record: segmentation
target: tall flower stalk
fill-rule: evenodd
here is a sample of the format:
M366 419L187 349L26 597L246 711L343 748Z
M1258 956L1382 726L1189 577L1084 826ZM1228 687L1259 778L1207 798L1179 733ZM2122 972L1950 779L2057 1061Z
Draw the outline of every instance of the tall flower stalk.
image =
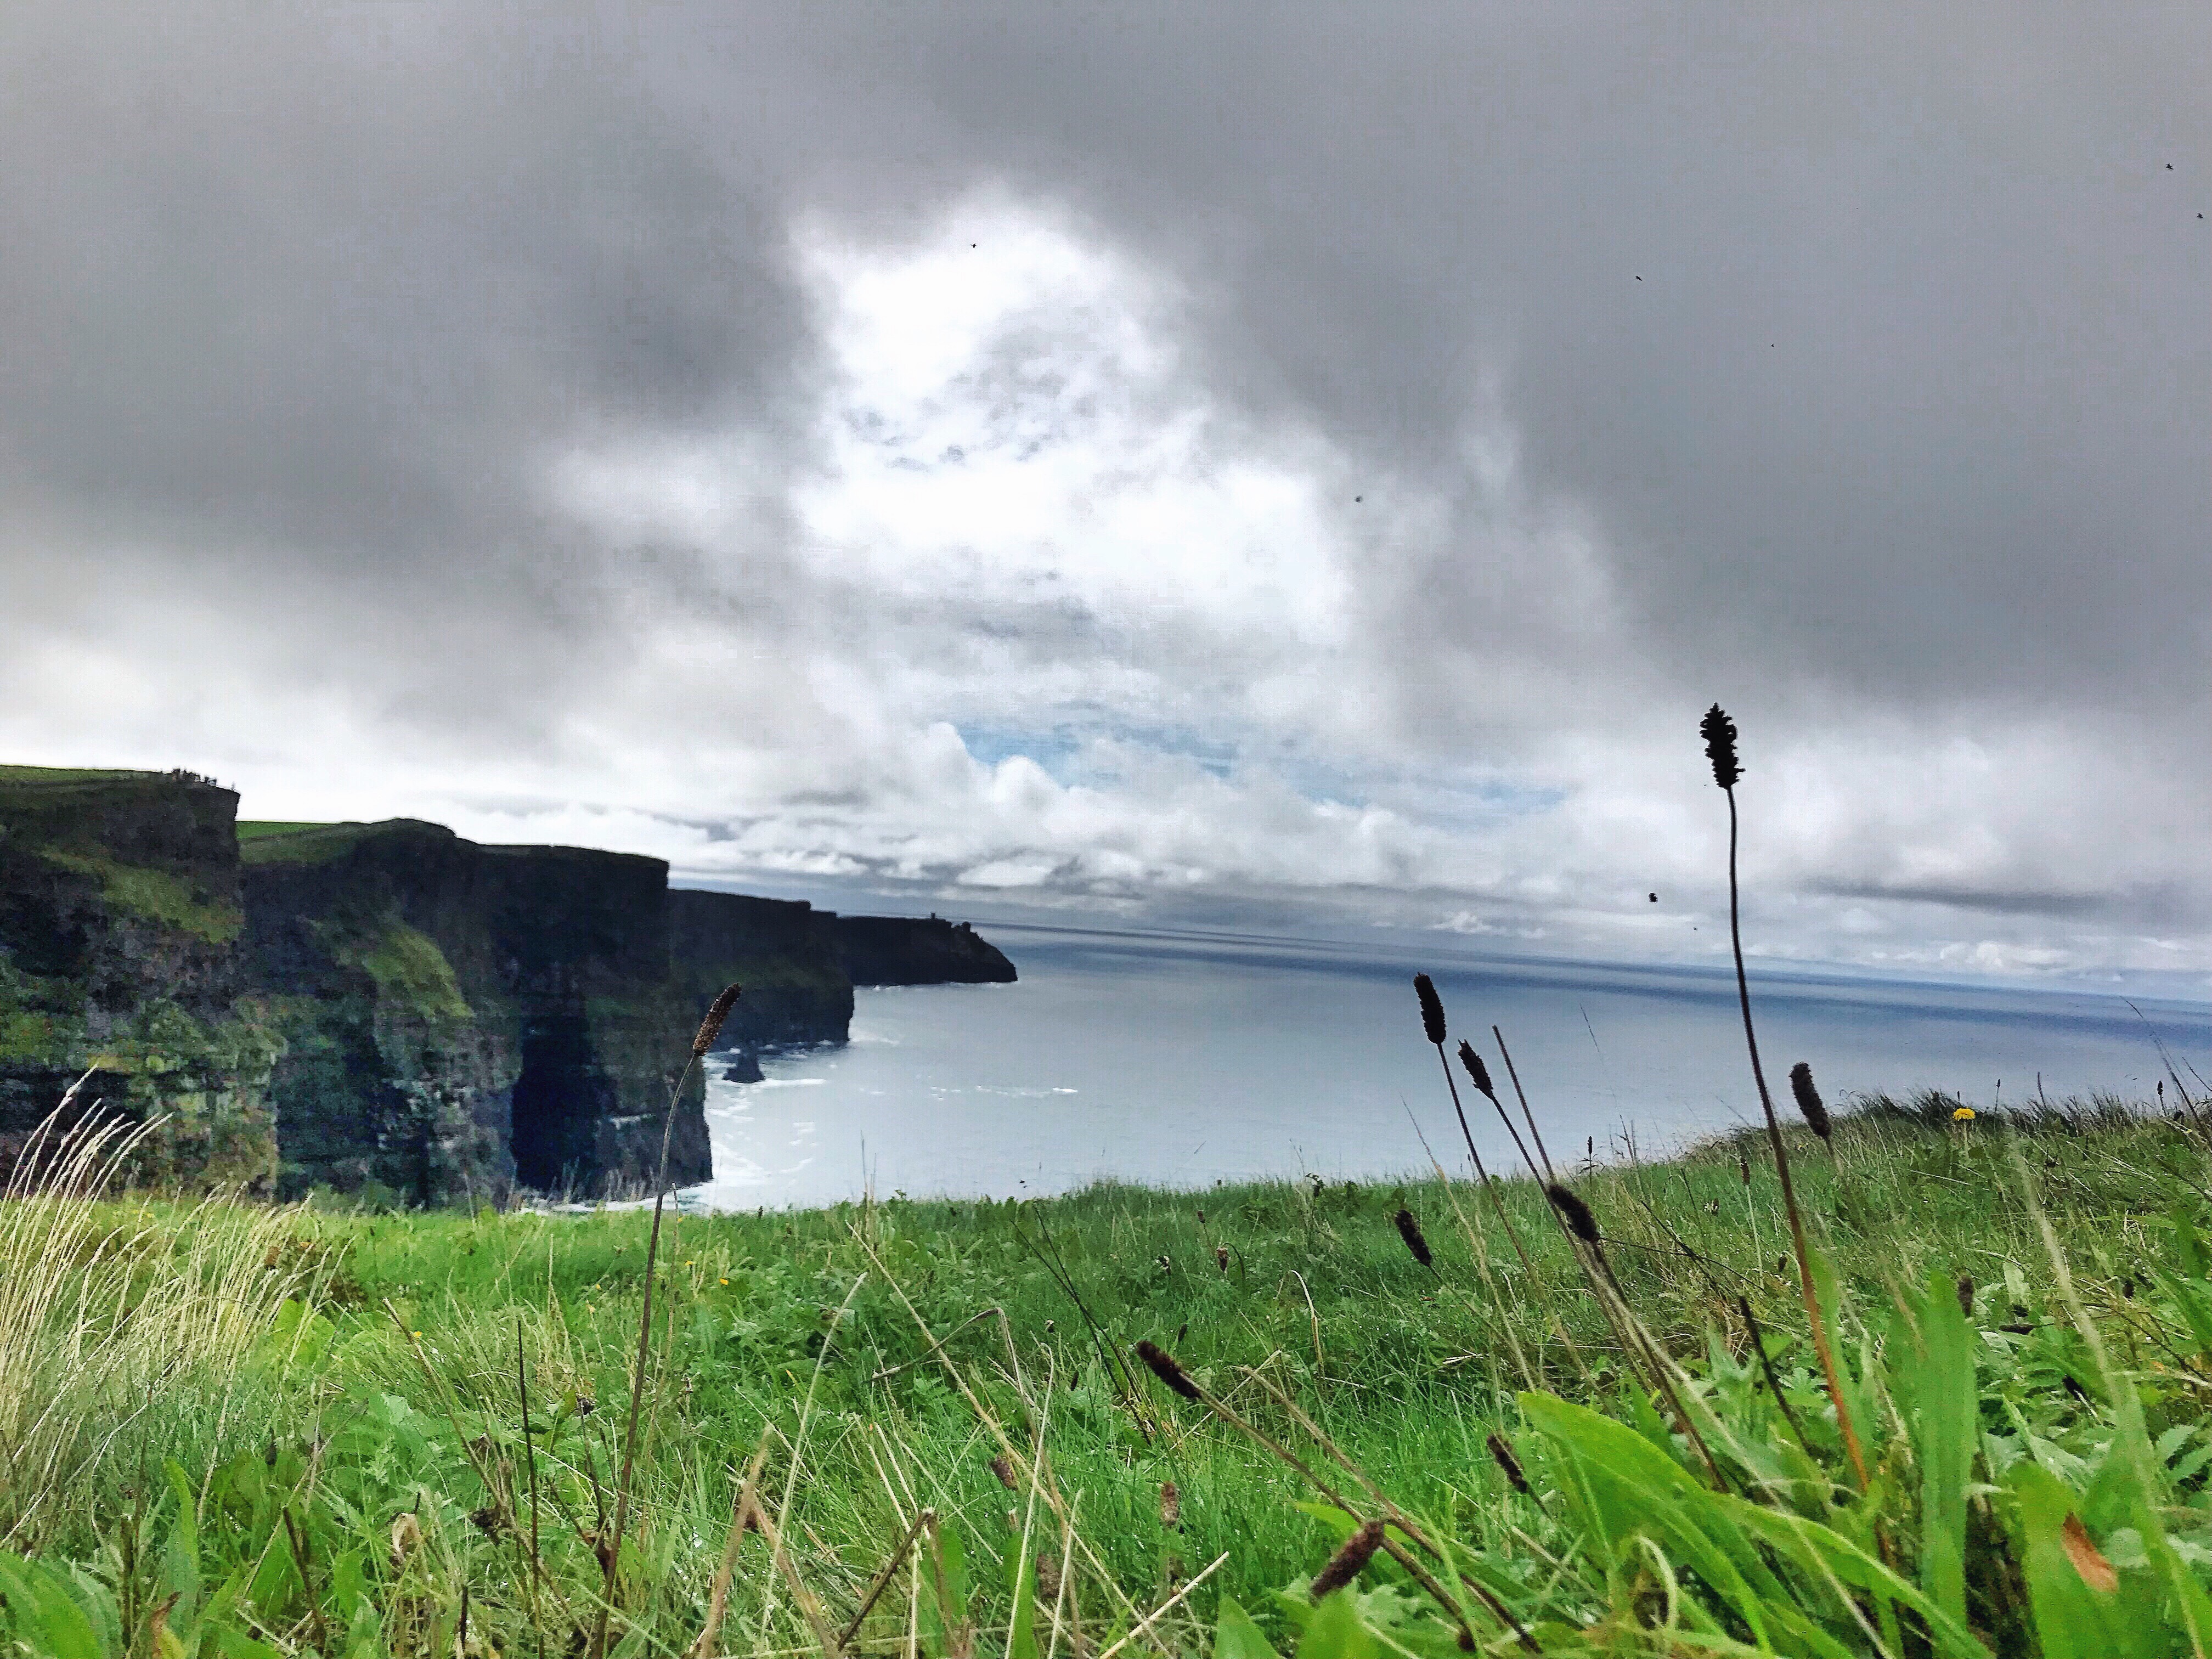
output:
M1738 854L1740 825L1735 787L1742 775L1736 751L1737 727L1717 702L1708 711L1699 726L1716 782L1728 798L1729 817L1729 874L1731 939L1741 1015L1750 1061L1778 1176L1799 1272L1800 1286L1813 1342L1836 1413L1844 1449L1862 1492L1869 1485L1869 1474L1819 1305L1808 1239L1796 1196L1785 1142L1760 1061L1752 1015L1741 934Z

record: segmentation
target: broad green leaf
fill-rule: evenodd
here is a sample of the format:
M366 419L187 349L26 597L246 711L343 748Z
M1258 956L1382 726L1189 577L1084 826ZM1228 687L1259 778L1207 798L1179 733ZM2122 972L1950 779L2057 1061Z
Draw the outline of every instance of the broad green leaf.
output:
M1631 1379L1622 1387L1623 1415L1648 1442L1677 1462L1681 1461L1670 1430L1645 1389L1638 1382Z
M2012 1469L2009 1480L2020 1534L2023 1571L2044 1659L2125 1659L2167 1652L2170 1645L2156 1627L2154 1597L2133 1597L2120 1590L2105 1594L2090 1587L2066 1545L2066 1522L2076 1515L2077 1496L2039 1464L2024 1460Z
M1234 1599L1224 1593L1219 1599L1216 1637L1213 1659L1279 1659L1259 1626Z
M2177 1251L2184 1273L2201 1283L2208 1279L2207 1261L2201 1237L2196 1224L2195 1206L2185 1202L2175 1206L2169 1217Z
M1308 1619L1297 1650L1298 1659L1380 1659L1381 1646L1360 1620L1352 1595L1340 1592L1324 1597Z
M120 1613L113 1589L80 1566L72 1566L64 1583L94 1628L103 1652L121 1653L125 1645Z
M1361 1523L1358 1518L1338 1507L1315 1500L1295 1500L1289 1507L1320 1521L1339 1543L1351 1536Z
M963 1640L968 1595L963 1549L957 1533L949 1526L940 1525L932 1529L926 1568L933 1593L923 1598L921 1623L924 1636L931 1651L941 1657L956 1650Z
M2153 1280L2186 1322L2201 1353L2212 1358L2212 1292L2200 1279L2187 1278L2154 1266L2148 1271Z
M33 1653L52 1659L108 1659L90 1620L57 1574L40 1564L0 1552L0 1598L7 1601L10 1624L18 1640Z
M163 1595L174 1591L179 1597L170 1614L170 1628L188 1629L197 1611L202 1583L200 1569L195 1496L188 1476L179 1463L170 1461L165 1469L179 1510L164 1547L157 1594Z

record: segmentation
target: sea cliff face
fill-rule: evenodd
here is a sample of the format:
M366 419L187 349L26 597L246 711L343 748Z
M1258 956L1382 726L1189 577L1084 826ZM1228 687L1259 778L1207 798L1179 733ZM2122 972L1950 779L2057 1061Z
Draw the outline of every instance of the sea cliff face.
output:
M322 1186L410 1203L499 1200L517 1186L590 1195L650 1182L667 1123L670 1179L689 1184L711 1175L702 1068L687 1068L690 1034L718 990L734 981L745 988L720 1037L724 1050L846 1040L854 986L1013 979L1012 964L970 930L934 919L842 917L797 902L669 887L661 860L588 849L477 845L434 823L237 824L235 793L186 774L71 773L0 768L0 1173L73 1081L91 1070L80 1104L100 1099L149 1124L133 1173L169 1186L230 1184L289 1195Z
M832 914L812 909L810 904L702 890L678 889L668 892L672 955L696 1019L726 983L741 983L744 992L723 1029L723 1045L750 1049L775 1045L846 1041L854 1007L853 986L839 957Z
M27 1138L82 1075L94 1073L77 1097L80 1109L100 1102L152 1127L138 1143L131 1173L147 1181L270 1189L276 1176L276 1135L265 1085L277 1043L251 1004L242 1003L238 940L244 927L234 827L237 796L191 775L125 774L0 768L0 1176L13 1166Z
M432 823L397 822L314 829L246 842L244 886L248 970L288 1043L271 1079L289 1189L325 1184L351 1191L373 1182L420 1203L526 1187L589 1193L648 1181L658 1164L661 1129L688 1053L689 1006L671 970L665 864L583 848L480 847ZM676 1103L668 1170L678 1183L705 1179L710 1168L697 1073Z

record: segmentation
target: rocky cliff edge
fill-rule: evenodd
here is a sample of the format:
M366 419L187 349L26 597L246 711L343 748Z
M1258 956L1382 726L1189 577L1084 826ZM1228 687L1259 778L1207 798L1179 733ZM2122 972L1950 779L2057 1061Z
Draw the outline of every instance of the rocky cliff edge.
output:
M414 1203L499 1200L516 1187L594 1194L647 1185L659 1158L661 1131L697 1019L725 983L746 988L721 1037L724 1049L846 1040L854 986L1013 980L1013 965L970 929L936 919L841 917L801 903L670 886L661 860L590 849L480 845L418 820L319 825L238 823L236 794L194 775L0 769L0 1164L5 1164L78 1075L94 1073L82 1093L156 1127L143 1141L133 1173L157 1183L295 1194L321 1186ZM668 1172L679 1185L711 1174L701 1072L692 1070L676 1103Z

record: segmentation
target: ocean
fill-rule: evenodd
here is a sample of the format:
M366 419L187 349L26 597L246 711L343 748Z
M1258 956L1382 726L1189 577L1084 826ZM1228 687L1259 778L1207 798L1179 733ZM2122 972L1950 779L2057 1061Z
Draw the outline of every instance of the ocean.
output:
M1491 1026L1500 1027L1555 1161L1655 1155L1759 1117L1729 971L1484 958L1438 948L1413 952L1241 936L1107 933L1000 926L989 934L1018 963L1019 983L860 991L850 1042L764 1055L764 1083L708 1083L714 1177L684 1194L686 1208L816 1206L863 1196L1028 1198L1113 1180L1193 1189L1257 1176L1389 1179L1466 1165L1464 1146L1434 1051L1424 1041L1410 977L1419 969L1434 975L1456 1042L1474 1040L1510 1104L1511 1090ZM1807 1060L1832 1106L1858 1091L1946 1089L1977 1107L2034 1096L2109 1091L2148 1099L2164 1074L2160 1041L2198 1093L2189 1064L2212 1075L2212 1006L2046 990L1820 976L1754 967L1752 994L1767 1078L1785 1111L1789 1066ZM1461 1091L1481 1155L1496 1170L1516 1167L1510 1139L1462 1076Z

